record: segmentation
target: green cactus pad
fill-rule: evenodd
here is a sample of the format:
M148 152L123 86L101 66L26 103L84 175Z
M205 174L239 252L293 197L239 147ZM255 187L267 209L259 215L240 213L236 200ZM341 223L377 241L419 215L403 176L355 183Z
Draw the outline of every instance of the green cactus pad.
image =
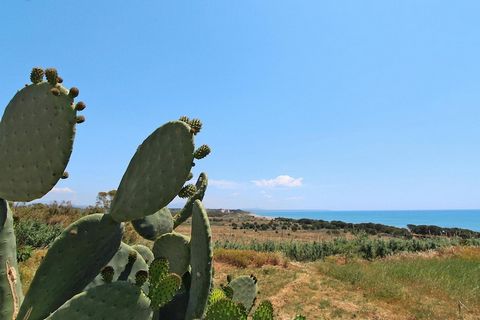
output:
M132 248L138 252L142 257L147 265L151 265L150 264L154 259L154 255L152 251L146 246L140 244L137 244L132 246Z
M169 272L177 274L181 276L188 270L190 262L190 239L183 235L175 232L165 234L158 238L155 242L152 250L156 259L161 257L166 258L169 262Z
M203 317L208 300L212 277L212 266L213 250L211 240L211 231L207 213L200 200L196 200L193 205L191 240L191 261L190 259L192 279L190 290L189 302L186 314L186 320L197 319Z
M273 307L271 302L267 300L263 300L258 306L253 315L252 320L273 320L274 318L274 312Z
M72 297L80 292L99 274L102 269L115 254L119 248L124 227L119 223L114 221L109 215L99 214L93 214L81 218L69 226L56 239L46 254L33 279L28 292L20 309L18 319L23 319L30 312L29 320L42 320Z
M145 295L140 288L127 282L113 282L115 283L101 285L78 294L70 299L45 320L114 320L150 320L152 316L152 311L149 306L151 301Z
M185 314L188 304L190 283L191 281L191 277L189 272L186 272L182 278L182 285L180 289L170 302L154 313L153 320L161 320L165 319L174 320L185 320Z
M173 218L171 213L169 209L165 207L153 214L140 219L134 220L132 222L134 229L145 239L153 241L162 235L168 233L172 232L173 228Z
M197 190L193 197L189 198L184 206L179 213L176 214L174 218L174 228L178 227L181 224L191 217L193 208L193 205L196 200L203 200L204 195L206 191L208 184L208 178L206 173L201 173L198 178L195 186Z
M251 276L240 276L231 281L228 285L233 291L233 295L232 300L237 303L241 303L245 307L248 313L250 311L254 303L258 291L256 278Z
M6 108L0 123L0 182L0 197L13 201L30 201L41 197L50 191L63 175L71 154L75 134L76 118L76 112L72 105L73 99L68 95L68 91L59 84L55 87L47 82L39 82L41 83L28 85L17 93L9 103ZM56 88L58 92L58 97L51 93L51 88Z
M13 215L6 200L0 199L0 221L2 222L0 225L0 319L15 319L23 299L23 295L19 272L18 273L17 259L16 242L13 224Z
M247 315L244 309L229 299L221 299L209 307L206 315L205 320L247 320Z
M122 275L126 276L126 280L134 285L136 282L136 273L141 270L148 270L148 265L140 254L137 254L136 260L134 262L130 267L128 262L130 253L133 252L137 253L137 251L132 247L122 242L119 247L117 251L110 261L105 265L113 267L114 273L112 280L114 282L119 281L119 279ZM96 276L94 280L88 284L84 290L85 290L104 284L105 282L101 274L101 273ZM125 275L124 273L128 273Z
M130 221L145 217L164 207L173 200L181 189L192 167L194 146L192 134L188 125L180 121L172 121L155 130L140 146L131 161L123 177L111 206L112 217L117 221Z
M171 301L179 289L181 285L182 279L176 274L171 273L166 276L158 280L150 279L149 296L151 300L151 307L153 310L157 310L162 307L166 304Z
M222 299L226 299L227 297L225 293L222 289L218 288L216 288L211 291L211 292L208 299L208 306L210 306Z

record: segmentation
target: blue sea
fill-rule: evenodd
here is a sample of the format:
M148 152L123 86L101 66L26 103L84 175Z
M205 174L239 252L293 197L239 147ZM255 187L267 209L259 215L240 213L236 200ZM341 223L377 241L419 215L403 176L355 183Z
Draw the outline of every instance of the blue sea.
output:
M258 210L254 209L249 211L259 216L272 217L281 217L297 219L304 218L316 219L329 221L336 220L352 223L370 222L399 227L405 227L409 224L422 225L434 225L444 227L455 227L468 229L480 232L480 209L472 210L417 210L395 211L333 211L311 210Z

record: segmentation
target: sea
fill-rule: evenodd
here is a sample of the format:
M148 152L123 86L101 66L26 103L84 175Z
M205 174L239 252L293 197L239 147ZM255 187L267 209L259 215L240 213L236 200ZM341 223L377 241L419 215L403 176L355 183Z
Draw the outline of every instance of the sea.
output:
M270 210L250 209L249 211L259 216L270 217L281 217L297 219L306 218L329 221L335 220L353 223L371 222L398 227L405 227L409 224L420 225L434 225L442 227L454 227L472 230L480 232L480 209L470 210L413 210L391 211L337 211L315 210Z

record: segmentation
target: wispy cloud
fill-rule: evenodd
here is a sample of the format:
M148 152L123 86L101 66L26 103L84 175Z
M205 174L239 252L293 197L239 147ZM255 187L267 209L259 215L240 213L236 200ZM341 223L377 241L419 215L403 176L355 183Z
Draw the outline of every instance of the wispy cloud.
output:
M239 185L239 183L233 181L225 180L221 180L209 179L209 185L220 189L236 189Z
M67 187L59 188L60 187L55 187L49 192L53 193L62 194L71 194L75 193L75 191Z
M303 183L303 178L294 178L290 176L286 175L280 175L275 178L271 179L267 179L255 180L252 181L256 186L261 187L301 187Z

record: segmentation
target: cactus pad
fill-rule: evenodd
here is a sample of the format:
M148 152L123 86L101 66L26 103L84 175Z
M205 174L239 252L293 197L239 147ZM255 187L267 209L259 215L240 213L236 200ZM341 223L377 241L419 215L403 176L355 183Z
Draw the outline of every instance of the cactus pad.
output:
M70 299L46 319L47 320L109 320L113 319L118 320L150 320L152 316L152 311L149 306L150 302L140 288L127 282L115 282L110 284L106 284L90 289L79 294Z
M206 315L205 320L247 320L247 314L243 308L235 303L229 299L221 299L209 307Z
M151 265L149 264L154 260L154 256L152 251L146 246L140 244L137 244L132 246L132 248L138 252L142 257L147 265Z
M117 251L110 261L107 264L107 266L112 267L114 272L113 273L112 281L115 282L120 280L127 281L133 284L137 283L136 282L136 273L141 270L148 270L148 266L140 254L136 253L138 252L128 245L122 242L119 247ZM101 273L96 276L94 280L88 284L84 290L92 288L101 285L105 283ZM129 263L129 256L133 251L137 254L136 259L131 263ZM118 279L122 277L125 279Z
M267 300L263 300L258 306L253 315L252 320L273 320L274 318L274 312L273 307L271 302Z
M81 218L69 226L56 239L46 254L33 279L31 285L19 312L18 319L23 319L30 312L29 320L42 320L79 292L99 274L102 269L115 254L120 244L124 226L112 220L109 215L99 214L93 214Z
M241 303L245 307L248 313L250 311L255 301L258 289L257 286L257 281L255 277L251 276L240 276L231 281L228 285L233 291L233 295L232 300L237 303Z
M41 197L51 190L62 176L71 155L75 132L76 118L76 111L72 106L73 98L68 95L68 90L59 85L55 87L45 81L29 85L18 92L9 103L6 108L0 124L0 181L0 197L14 201L30 201ZM58 91L58 95L51 94L51 89Z
M15 319L23 299L22 287L18 271L17 260L16 242L14 232L12 213L6 200L0 199L0 221L2 222L0 226L0 319Z
M152 133L140 146L131 161L123 177L111 206L112 217L117 221L129 221L139 219L149 215L164 207L174 199L184 184L192 166L194 146L193 139L189 126L179 120L167 123Z
M166 206L155 213L147 216L143 218L131 221L135 230L145 239L153 241L162 235L168 233L172 232L173 228L173 219L172 215L170 211Z
M167 233L158 238L155 242L152 250L156 259L162 257L167 259L169 263L169 272L177 274L181 276L187 271L190 263L190 239L182 234L176 233Z
M178 227L182 223L186 221L192 215L193 205L196 200L203 200L204 195L206 191L208 184L208 178L206 173L201 173L198 178L195 186L197 191L192 197L188 199L186 203L179 213L176 214L174 218L174 228Z
M186 316L186 320L193 319L197 319L203 317L208 300L212 278L212 266L213 250L211 240L211 231L207 214L200 200L196 200L193 205L191 240L191 268L192 280L190 289L189 300Z

